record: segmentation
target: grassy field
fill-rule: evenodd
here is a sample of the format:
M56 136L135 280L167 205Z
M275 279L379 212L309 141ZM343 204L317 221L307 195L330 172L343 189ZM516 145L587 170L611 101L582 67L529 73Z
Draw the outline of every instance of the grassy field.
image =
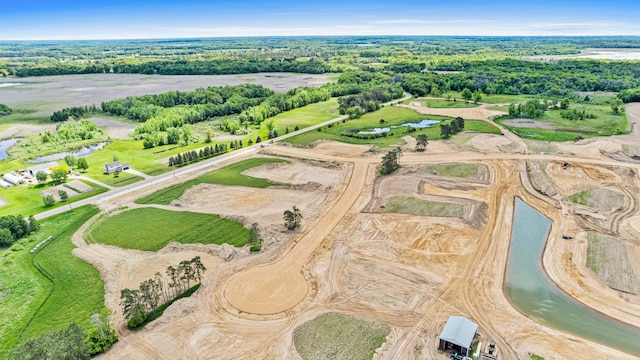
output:
M170 242L178 242L184 244L200 243L205 244L219 244L226 243L238 247L244 246L249 238L249 231L239 222L221 218L217 215L175 211L152 208L137 208L112 216L102 218L86 235L87 242L108 244L124 248L148 251L158 251Z
M630 293L637 294L640 290L640 283L629 261L625 246L620 242L612 238L596 233L589 233L588 237L587 258L587 267L593 271L596 275L610 287L614 289Z
M453 163L449 164L440 164L424 166L422 169L423 171L432 172L436 172L436 175L441 176L445 176L462 178L466 178L475 176L478 172L478 164L470 163Z
M394 196L386 199L386 206L383 212L394 213L411 214L418 215L444 217L462 217L464 214L464 206L460 204L429 201L407 196Z
M43 184L17 186L6 189L0 189L0 197L9 202L9 205L0 207L0 216L5 215L19 215L28 216L62 206L68 206L66 202L56 202L52 207L45 207L43 201L43 197L40 193L40 191L56 186L49 183ZM69 202L72 204L77 201L103 193L109 190L90 181L79 180L95 188L88 192L69 198Z
M469 108L478 107L480 104L458 100L459 101L447 100L441 100L421 99L417 99L425 105L430 108Z
M139 204L162 204L167 205L182 195L186 189L201 183L243 186L263 188L276 185L266 180L243 175L242 172L248 169L259 166L272 163L285 162L285 160L270 158L253 158L232 164L192 180L187 181L183 183L171 186L134 201Z
M448 123L453 119L446 117L420 114L413 110L405 108L389 106L365 115L358 119L349 120L330 126L324 127L319 131L312 131L285 140L293 144L308 145L319 140L330 140L355 144L369 144L381 147L391 147L400 144L404 144L402 137L409 135L415 137L420 134L426 134L429 140L440 140L440 126L436 125L430 128L418 129L414 132L410 132L408 127L396 128L384 137L365 139L353 137L346 135L357 131L389 126L395 126L410 122L418 122L425 119L439 120ZM465 120L465 131L501 134L500 130L488 122L477 120ZM386 122L383 124L379 123L382 118Z
M37 234L20 241L8 250L0 250L0 274L11 274L11 277L0 276L0 332L2 336L0 343L0 358L6 359L16 342L39 336L46 331L65 328L73 321L83 326L89 326L89 318L94 313L107 314L108 310L104 305L104 284L97 270L91 265L71 254L74 247L71 241L72 234L90 218L100 211L94 207L84 206L69 212L41 221L41 229ZM54 236L53 240L33 255L29 252L33 246L49 236ZM39 272L38 268L49 276L46 277Z
M569 196L569 200L574 203L587 206L604 212L608 212L621 207L624 205L624 195L618 192L600 188L592 188Z
M409 132L407 127L392 129L388 136L368 139L364 139L347 136L347 134L363 130L369 130L375 128L401 125L410 122L418 122L425 119L439 120L447 122L452 119L447 117L420 114L413 110L407 108L388 106L374 112L365 114L361 118L349 120L330 126L324 127L319 131L314 131L296 136L286 141L295 144L307 145L318 140L333 140L347 143L360 144L370 144L382 147L390 147L404 142L401 138L407 135L416 136L420 134L426 134L430 140L440 139L440 129L438 125L430 128L422 129L418 129L414 132ZM382 124L379 122L382 118L386 122Z
M346 360L371 359L376 351L384 342L390 331L386 325L376 323L337 313L326 313L296 328L293 335L294 344L298 353L304 360L311 359L342 359Z
M534 100L540 97L533 95L507 95L495 94L491 95L483 94L480 103L486 103L495 104L508 103L525 102L529 100ZM442 97L446 98L448 94L451 99L462 99L461 92L450 91L443 94Z
M629 133L631 130L631 125L625 114L614 115L608 105L601 105L581 104L573 106L569 109L584 110L588 113L596 115L597 119L571 120L562 118L561 113L568 110L549 110L540 118L535 120L548 124L553 129L523 128L504 125L503 121L510 119L506 116L495 120L509 129L520 137L545 141L575 141L577 135L586 138L598 136L605 136Z

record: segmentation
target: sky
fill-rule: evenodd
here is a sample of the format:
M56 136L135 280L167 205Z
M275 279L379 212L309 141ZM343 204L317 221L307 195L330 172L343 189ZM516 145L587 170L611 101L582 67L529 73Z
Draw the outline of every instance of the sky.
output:
M271 1L239 0L235 1L205 0L170 1L166 0L0 0L0 40L47 40L124 39L259 36L388 35L447 35L510 36L640 35L640 0L581 1L545 0L532 1L504 0L494 1L466 0L444 1L318 0L289 0Z

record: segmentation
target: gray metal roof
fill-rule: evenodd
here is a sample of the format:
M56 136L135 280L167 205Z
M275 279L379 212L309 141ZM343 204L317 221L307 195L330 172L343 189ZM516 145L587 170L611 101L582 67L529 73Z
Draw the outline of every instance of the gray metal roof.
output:
M38 171L44 170L48 170L50 168L56 167L60 166L58 162L54 161L50 162L48 162L43 164L35 165L27 169L35 174Z
M478 325L464 317L458 316L450 316L447 322L439 337L440 339L465 348L470 348L472 344L475 335L477 331Z

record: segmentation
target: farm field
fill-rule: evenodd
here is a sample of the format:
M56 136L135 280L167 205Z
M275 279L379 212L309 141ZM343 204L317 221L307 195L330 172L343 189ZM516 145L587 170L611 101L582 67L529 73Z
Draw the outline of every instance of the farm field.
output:
M146 251L158 251L171 242L178 242L184 244L200 243L205 244L219 244L226 243L238 247L244 246L249 238L249 231L240 223L213 215L174 211L155 208L139 208L126 211L116 215L104 217L87 233L87 242L106 244L128 249L134 249Z
M0 357L8 358L12 347L19 340L23 341L54 329L66 328L73 321L84 327L90 326L89 318L96 313L105 315L109 312L104 303L104 285L97 270L91 265L71 254L75 247L70 238L81 225L99 212L96 207L84 206L67 213L41 221L41 228L39 232L8 249L0 251L1 260L0 267L3 274L11 273L15 275L10 278L1 278L0 289L3 295L0 313L3 340L0 344ZM53 236L53 240L38 251L35 255L29 252L35 245L49 236ZM47 274L49 278L45 277L38 269Z

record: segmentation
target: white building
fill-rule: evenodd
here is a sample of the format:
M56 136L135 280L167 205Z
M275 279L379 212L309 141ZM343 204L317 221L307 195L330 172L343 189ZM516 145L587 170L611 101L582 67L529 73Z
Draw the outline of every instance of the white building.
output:
M24 184L25 182L25 180L20 176L10 173L3 175L3 180L15 186Z

